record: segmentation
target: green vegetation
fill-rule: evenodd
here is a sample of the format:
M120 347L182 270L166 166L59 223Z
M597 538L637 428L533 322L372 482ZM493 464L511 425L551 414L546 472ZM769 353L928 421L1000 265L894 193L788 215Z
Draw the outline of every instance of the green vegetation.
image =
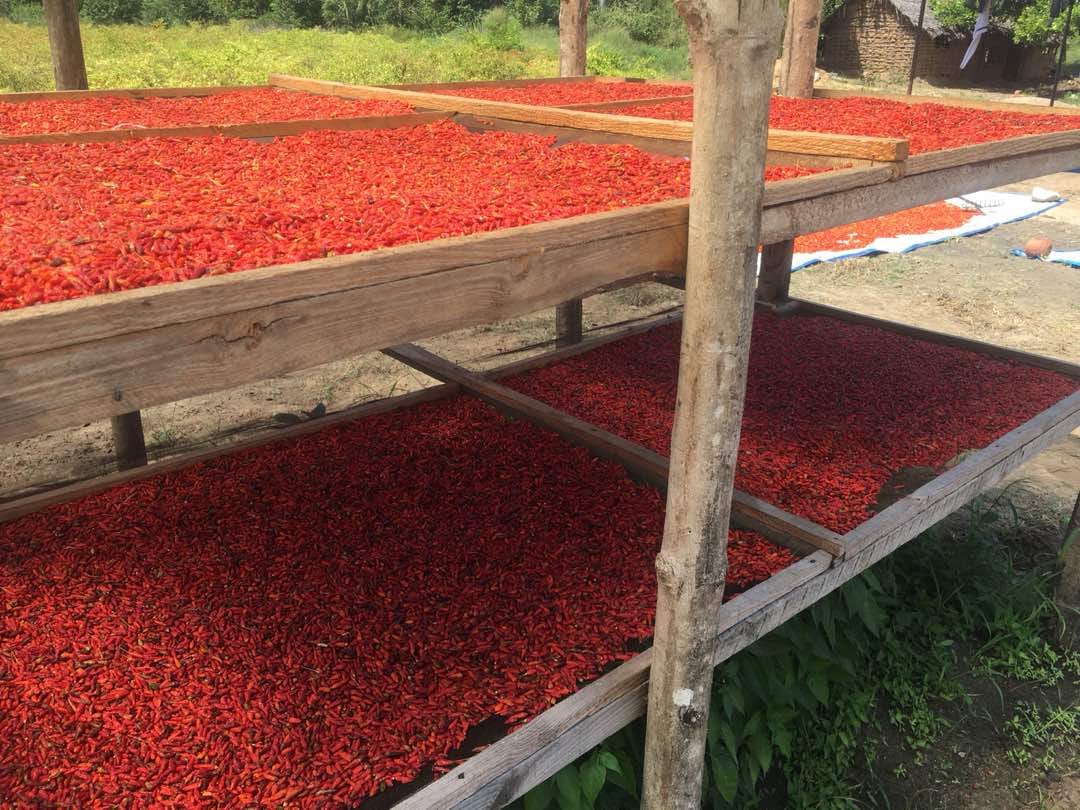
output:
M520 18L542 21L546 6L537 0L522 0L491 11L472 24L436 33L383 25L347 31L282 26L264 17L218 24L169 24L168 15L183 7L196 7L203 0L85 0L83 34L85 55L91 88L263 83L271 72L293 73L318 78L358 83L389 83L456 80L484 80L557 75L557 33L551 26L521 24ZM593 21L588 56L589 71L600 75L631 75L648 78L688 78L689 66L686 45L642 42L614 22ZM0 92L52 90L52 70L40 4L13 5L9 18L0 18ZM94 9L130 9L163 8L161 21L152 25L125 24L105 25L93 22ZM262 7L254 0L211 0L205 7L243 9L250 15ZM401 3L417 9L424 5Z
M907 763L892 764L902 750L915 771L931 767L927 752L955 726L987 710L974 705L979 691L1006 716L999 738L1006 760L1028 769L1035 780L1042 772L1077 764L1061 754L1075 743L1080 707L1018 698L1025 687L1054 694L1080 679L1080 654L1059 651L1051 640L1061 621L1050 595L1049 571L1019 571L996 538L1019 529L1001 527L1009 505L1002 501L973 510L966 525L933 530L718 668L708 731L704 808L754 807L761 799L766 781L793 808L854 807L877 802L872 785L883 768L890 779L908 780ZM517 806L523 810L616 810L637 807L644 728L639 721L529 793ZM860 796L852 773L869 773Z

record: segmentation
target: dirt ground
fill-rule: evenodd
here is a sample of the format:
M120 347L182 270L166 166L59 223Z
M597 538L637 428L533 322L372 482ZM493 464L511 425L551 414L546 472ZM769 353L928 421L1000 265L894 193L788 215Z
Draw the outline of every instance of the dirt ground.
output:
M904 255L872 257L818 266L794 274L791 294L877 316L1080 362L1080 269L1012 257L1008 252L1036 234L1046 235L1060 248L1080 248L1080 174L1058 174L1007 188L1026 193L1036 184L1075 198L1044 216ZM218 394L145 410L144 421L151 457L163 457L190 447L227 442L323 405L329 411L429 385L434 381L382 355L372 354ZM918 780L866 786L867 806L985 808L1031 807L1080 808L1080 773L1064 769L1052 776L1032 774L1008 762L993 739L994 717L988 727L962 721L931 755L939 761ZM0 454L0 498L42 483L111 470L111 442L107 424L95 423L5 446ZM1052 537L1080 488L1080 430L1027 464L1013 476L1013 494L1030 521ZM505 323L484 326L425 342L430 349L479 368L497 364L505 352L551 340L553 315L545 312ZM587 327L619 322L670 309L681 301L681 293L665 286L650 285L590 298L585 307ZM1067 761L1080 768L1079 742Z

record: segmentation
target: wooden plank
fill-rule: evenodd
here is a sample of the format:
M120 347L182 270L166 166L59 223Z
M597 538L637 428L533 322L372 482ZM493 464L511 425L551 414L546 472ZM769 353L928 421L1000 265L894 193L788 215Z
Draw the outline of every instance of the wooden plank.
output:
M766 244L844 224L903 210L955 196L1069 169L1080 165L1080 148L1069 147L991 160L903 177L875 188L858 188L836 193L825 193L811 200L795 201L788 205L766 208L763 215L761 240Z
M586 448L596 455L625 467L634 477L662 490L667 490L669 462L664 456L557 409L543 402L485 378L415 345L402 345L384 350L386 354L443 382L452 382L510 415L528 420L554 432L571 443ZM844 551L839 535L802 518L788 513L748 494L736 491L732 508L734 521L742 528L757 531L769 539L802 553L824 550L834 555L842 555Z
M215 95L270 88L270 85L234 85L228 86L176 87L124 88L62 91L39 91L0 93L0 103L19 103L33 101L45 101L76 100L103 97L120 97L138 99L155 97L160 98L168 98Z
M139 410L112 417L111 425L115 454L118 465L121 470L146 465L148 460L141 416Z
M486 810L506 805L645 713L651 650L647 650L563 700L426 787L395 805L395 810L451 810ZM766 597L756 595L767 587L767 594L787 592L816 577L829 566L832 559L822 551L797 562L761 584L735 597L721 608L720 622L730 624L735 617L752 618Z
M352 98L399 100L417 106L493 117L502 119L655 138L688 141L692 138L693 126L691 122L659 120L486 100L307 79L276 74L271 74L269 81L274 86L310 92L320 92ZM823 133L791 132L773 130L769 132L768 145L769 150L840 156L894 162L905 160L908 152L906 139L876 138Z
M655 97L627 99L603 102L591 102L557 105L559 109L564 109L597 112L605 112L640 106L649 106L679 101L685 101L692 100L693 96L689 94L682 95L668 95Z
M293 136L306 132L327 130L354 131L419 126L451 118L450 114L441 111L392 116L369 116L357 118L317 119L255 123L120 129L57 133L44 133L14 136L0 135L0 146L17 144L100 143L110 143L154 138L207 137L221 136L226 137L249 138Z
M1010 112L1037 115L1080 116L1080 107L1051 107L1019 102L997 102L971 98L913 96L867 91L850 91L833 89L815 88L813 98L836 99L852 97L876 98L910 104L936 104L951 107Z
M932 525L998 481L1048 446L1080 426L1080 389L1058 403L979 451L969 455L948 471L876 515L847 534L844 543L849 556L856 555L877 543L903 542Z
M483 88L513 88L552 84L590 84L601 83L601 77L591 76L563 76L561 77L548 77L501 80L452 81L444 82L391 84L376 85L383 88L425 92L444 90ZM604 77L604 81L612 80L619 83L623 82L623 78L615 77Z
M909 157L906 166L906 174L918 174L973 163L990 161L1011 157L1018 154L1074 147L1080 145L1080 118L1078 118L1078 130L1032 135L917 154Z
M43 508L161 473L182 469L203 461L230 453L312 433L329 426L449 397L458 393L461 387L451 383L358 405L300 424L263 430L241 440L192 449L154 462L137 470L69 481L58 485L38 485L28 492L15 493L9 497L0 498L0 524ZM603 335L586 337L580 344L549 351L500 366L484 373L487 378L498 379L530 371L627 337L678 322L682 315L676 313L650 318Z
M990 357L1045 369L1072 377L1080 379L1080 365L1063 359L1034 354L964 337L939 332L858 313L802 299L793 299L796 314L819 315L886 330L929 342L953 346Z

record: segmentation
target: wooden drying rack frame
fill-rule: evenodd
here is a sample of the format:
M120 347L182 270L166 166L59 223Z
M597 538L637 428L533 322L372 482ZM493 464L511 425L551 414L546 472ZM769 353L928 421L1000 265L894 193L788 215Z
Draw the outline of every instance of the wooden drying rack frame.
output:
M444 382L434 388L365 405L292 427L265 431L230 445L197 450L141 466L0 502L0 522L101 490L259 444L321 430L324 426L466 392L625 466L634 477L663 487L667 459L498 384L498 378L560 360L633 333L677 321L670 315L478 375L408 343L466 327L534 312L601 289L683 274L686 254L687 201L679 200L482 234L336 257L0 313L0 443L99 419L128 417L140 409L280 375L378 349ZM796 564L726 603L717 622L715 662L721 662L870 566L1080 425L1079 390L843 536L737 492L732 521L804 554ZM1080 166L1080 131L1069 131L908 156L905 140L771 131L769 162L846 166L823 174L766 184L761 239L766 244L970 192ZM411 116L1 137L5 143L87 142L219 134L253 138L284 136L312 130L390 128L449 118L473 129L501 129L554 135L561 141L629 143L663 154L688 155L691 124L607 114L631 103L537 107L443 95L458 86L524 86L553 80L370 87L271 75L268 86L347 97L402 100L419 111ZM496 806L511 801L644 712L650 655L648 650L575 693L398 805L403 808ZM786 311L856 322L1080 378L1079 365L864 316L804 301L792 301ZM103 95L176 97L234 92L247 87L14 94L0 97L6 103ZM966 103L961 105L1047 114L1049 109ZM903 101L960 104L952 100L898 97ZM656 103L686 96L634 99L633 104Z

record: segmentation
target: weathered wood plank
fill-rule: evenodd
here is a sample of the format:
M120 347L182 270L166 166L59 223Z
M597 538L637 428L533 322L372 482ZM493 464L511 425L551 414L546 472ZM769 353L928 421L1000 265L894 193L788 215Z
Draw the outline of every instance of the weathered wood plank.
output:
M1080 146L1080 117L1078 117L1077 130L1015 137L1009 139L934 151L913 155L908 158L905 171L909 175L922 173L969 164L996 160L1026 153L1046 151Z
M31 491L0 499L0 524L41 509L161 473L178 470L212 458L282 440L306 435L336 424L445 398L458 393L461 387L450 383L354 406L301 424L262 430L240 440L191 449L151 463L136 470L62 482L56 485L36 485ZM585 337L580 344L551 350L491 369L483 375L495 380L527 372L627 337L678 322L682 316L678 313L643 319L638 323L619 328L605 334Z
M999 359L1041 368L1080 379L1080 365L1063 359L1039 355L986 342L922 328L858 313L802 299L792 299L796 314L821 315L894 332L929 342L949 345Z
M306 132L327 130L354 131L419 126L450 118L448 112L435 111L394 116L370 116L358 118L317 119L241 124L202 125L159 128L142 128L98 130L77 132L47 133L14 136L0 135L0 146L15 144L108 143L157 138L206 137L220 136L243 138L276 137L292 136Z
M600 130L620 134L688 141L692 138L693 126L691 122L671 121L493 101L380 87L354 85L273 74L268 81L275 86L310 92L322 92L345 97L399 100L420 107L482 115L505 119L573 128ZM778 151L839 156L892 162L903 161L907 156L907 140L900 139L772 130L769 134L768 149Z
M559 109L564 109L597 112L606 112L641 106L648 106L679 101L687 101L692 100L693 96L689 94L669 95L646 98L623 99L615 101L599 102L591 102L557 105Z
M415 345L402 345L384 350L386 354L442 382L452 382L510 415L526 419L556 433L569 442L587 449L598 456L624 466L634 477L662 490L667 488L669 463L665 457L649 449L611 433L540 401L481 376ZM803 518L793 515L746 493L735 491L732 520L741 528L756 531L774 542L805 554L819 549L840 556L845 552L840 536Z
M176 97L207 96L269 88L270 85L226 85L221 86L129 88L55 91L39 91L0 93L0 103L18 103L31 101L74 100L89 98L114 96L137 99L155 97L171 98Z

